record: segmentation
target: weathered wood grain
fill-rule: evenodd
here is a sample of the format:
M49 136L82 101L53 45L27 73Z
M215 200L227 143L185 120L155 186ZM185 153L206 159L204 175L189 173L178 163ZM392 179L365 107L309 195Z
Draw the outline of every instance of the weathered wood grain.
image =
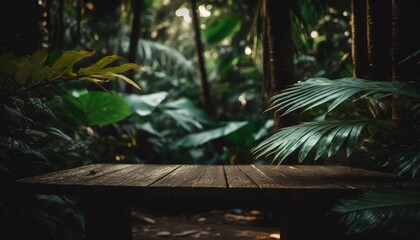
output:
M82 183L83 185L112 186L120 186L139 187L143 187L148 186L159 180L169 174L176 169L180 167L179 165L155 165L133 164L128 167L123 169L119 171L111 172L102 176L97 178L91 179Z
M398 181L406 181L408 180L397 175L362 169L342 166L310 166L298 165L294 167L310 175L315 179L319 179L319 181L327 181L335 184L343 188L352 189L365 189L374 185L386 183L392 183Z
M224 175L223 166L217 166L195 165L183 165L177 169L158 181L151 185L151 187L182 187L201 188L205 187L220 188L224 188L227 186Z
M276 178L272 178L258 168L254 165L238 165L238 166L253 182L257 184L259 188L263 189L268 188L276 188L280 187L281 188L285 187L285 184L291 180L286 176L279 173L278 173Z
M313 166L307 169L301 169L294 167L296 166L282 165L273 167L265 165L266 166L255 166L267 176L275 180L277 184L276 188L284 188L307 189L341 189L342 187L329 181L322 178L323 174L317 167L319 166ZM313 174L309 171L310 168L314 172L320 173L319 175ZM288 180L283 180L285 176Z
M234 165L235 166L224 166L224 169L227 181L227 184L229 188L258 188L258 186L244 173L242 171L238 166Z
M17 181L23 183L29 183L34 184L38 183L49 184L60 184L67 185L82 184L86 181L91 179L98 178L104 175L121 170L130 166L131 165L125 164L94 164L92 165L84 166L72 169L65 170L51 173L39 176L27 178Z
M284 165L276 166L261 166L249 165L227 166L184 165L110 164L96 164L42 175L19 180L14 187L20 191L35 193L70 194L79 195L87 208L86 221L86 239L131 239L130 204L134 202L149 206L190 208L207 205L212 209L216 208L237 207L263 207L271 209L279 208L280 203L284 203L282 211L286 213L292 205L305 201L317 202L321 205L328 201L333 202L344 196L351 196L374 184L392 183L400 181L405 182L410 180L395 175L347 167L329 166L288 166ZM294 213L290 215L284 215L283 219L288 221L298 214ZM283 228L288 227L287 223L282 222ZM107 200L97 204L99 199ZM103 212L107 212L108 216L102 216ZM293 209L302 209L301 205ZM299 224L296 220L296 224L288 224L295 226Z

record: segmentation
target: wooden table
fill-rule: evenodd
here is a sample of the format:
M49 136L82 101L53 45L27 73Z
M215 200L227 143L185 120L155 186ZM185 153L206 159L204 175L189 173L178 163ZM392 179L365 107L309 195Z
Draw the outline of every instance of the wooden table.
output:
M86 205L86 239L131 239L131 220L130 205L134 203L147 207L186 208L191 207L226 208L234 207L239 208L261 208L278 209L282 206L283 217L281 225L282 239L292 238L287 230L291 224L288 220L292 205L301 201L312 204L311 208L315 208L319 204L336 201L340 198L352 196L373 185L399 181L404 179L395 175L353 168L336 166L310 166L306 165L292 166L266 166L245 165L223 166L191 165L162 165L122 164L117 165L105 164L95 164L19 180L14 187L22 191L35 193L77 195L83 199Z

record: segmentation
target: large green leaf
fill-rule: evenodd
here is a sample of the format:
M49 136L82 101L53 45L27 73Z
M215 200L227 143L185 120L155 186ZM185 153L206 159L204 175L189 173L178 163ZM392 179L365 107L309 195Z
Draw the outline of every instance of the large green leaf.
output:
M195 129L203 129L204 125L215 125L214 121L202 110L199 108L192 102L189 99L183 98L177 100L169 102L165 104L161 107L163 112L174 119L181 127L188 131L191 131Z
M176 142L176 145L182 147L196 147L216 139L227 136L239 130L244 127L249 123L247 122L228 122L222 126L214 129L208 130L201 132L188 135L180 139Z
M131 113L131 109L127 102L122 97L115 93L97 92L92 91L82 95L80 97L76 97L69 95L63 97L63 103L60 107L57 103L50 105L56 115L63 117L65 121L69 121L78 126L86 125L95 126L101 126L115 123L128 117Z
M231 14L224 18L219 18L205 29L203 31L203 35L205 38L207 43L210 44L215 44L228 37L231 36L240 30L241 26L241 21L239 16L235 14Z
M135 112L136 113L141 116L146 116L151 114L154 110L161 102L165 100L169 93L165 92L157 92L159 93L155 93L146 95L141 95L133 94L125 96L125 100L129 103Z
M376 230L385 231L400 235L420 238L420 220L419 216L420 208L420 187L419 183L409 184L375 188L366 192L356 200L344 200L332 210L342 214L341 220L348 226L348 232L353 233L361 233L370 230Z

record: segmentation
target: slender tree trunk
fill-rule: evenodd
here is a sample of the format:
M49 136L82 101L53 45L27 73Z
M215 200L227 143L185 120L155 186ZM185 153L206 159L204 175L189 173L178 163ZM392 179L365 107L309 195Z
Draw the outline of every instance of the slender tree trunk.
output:
M210 88L206 71L203 53L204 53L204 48L201 39L200 25L197 10L197 0L191 0L192 18L193 25L195 34L195 41L197 53L199 67L199 71L201 82L201 95L203 104L205 109L209 114L213 114L213 107L210 92Z
M140 31L141 11L142 8L144 3L143 0L132 0L132 21L129 50L128 55L128 61L131 62L135 63L137 55L138 49ZM132 92L132 88L131 86L127 84L125 90L126 93L130 93ZM131 79L133 79L134 75L134 70L131 70L128 74Z
M265 14L267 35L268 51L268 62L269 76L271 84L271 93L273 95L279 92L295 82L293 72L294 72L293 57L293 43L291 35L291 22L289 17L290 3L291 0L282 1L280 6L279 1L273 0L263 0L263 6ZM276 129L297 124L297 115L290 114L284 117L280 117L280 113L275 113L274 117L275 121L275 127Z
M420 35L419 31L413 31L413 26L419 26L420 22L420 18L418 14L420 11L420 1L416 0L392 0L392 47L391 51L392 71L392 81L408 82L411 81L420 81L418 69L417 60L413 59L400 64L401 61L419 49ZM412 144L413 139L407 138L408 137L401 138L400 131L404 131L404 125L399 116L399 112L400 100L398 96L394 96L392 106L393 141L395 142Z
M369 66L368 66L367 43L367 35L366 12L366 1L362 0L352 0L351 3L351 11L352 9L351 18L352 46L352 53L353 73L353 77L362 78L367 78Z
M392 0L392 48L391 52L392 68L392 80L404 82L414 81L416 82L420 82L420 78L416 59L411 59L400 64L401 61L419 50L420 36L420 31L414 30L413 26L420 26L420 0Z
M268 39L267 32L266 15L267 17L266 9L265 4L266 6L266 1L262 1L262 5L261 7L263 22L262 31L263 31L262 35L263 59L262 58L263 64L263 101L265 101L269 99L273 94L271 90L270 72L269 65L269 58Z
M400 35L401 18L400 5L400 0L392 0L392 21L391 25L392 27L392 41L391 56L392 68L391 66L392 75L391 77L392 81L399 81L400 77L397 65L400 60L399 51L400 40L401 42ZM398 134L399 130L398 131L399 120L398 113L399 97L395 95L393 98L392 107L391 105L392 113L392 142L394 143L399 142L398 138Z
M391 0L367 0L367 41L368 59L370 71L370 79L380 81L385 81L390 79L391 75L391 62L390 58L391 44Z
M81 35L81 25L83 6L83 0L77 0L76 3L75 9L76 13L76 27L70 48L74 48L80 43Z
M56 12L54 16L53 15L54 21L54 25L52 25L51 32L51 48L60 50L63 48L64 28L64 15L63 17L64 11L64 2L63 0L59 0L58 2L57 0ZM53 0L48 2L53 3Z

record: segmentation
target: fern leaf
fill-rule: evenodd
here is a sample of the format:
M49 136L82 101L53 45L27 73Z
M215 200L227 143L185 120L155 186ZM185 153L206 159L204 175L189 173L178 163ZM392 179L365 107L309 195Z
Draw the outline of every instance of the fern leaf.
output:
M328 108L328 112L330 112L342 103L354 97L357 99L369 97L377 99L381 99L388 96L395 95L403 96L416 99L420 99L420 89L410 84L395 82L389 82L371 81L355 78L346 78L334 80L331 80L323 78L313 78L304 82L300 82L278 94L274 96L269 100L270 104L268 110L273 110L282 111L284 115L296 110L301 109L305 111L325 103L331 102ZM359 93L360 97L356 97Z
M333 211L340 213L342 222L348 226L348 233L361 233L370 230L386 230L392 233L405 236L416 237L420 237L420 218L417 216L420 211L420 186L418 182L410 185L400 185L374 188L365 193L357 199L353 200L344 200L338 205L334 207Z
M316 151L315 160L319 159L322 156L327 155L330 157L336 154L346 142L347 150L346 148L348 157L357 146L358 140L363 128L368 125L374 127L376 126L375 123L380 120L362 120L358 121L333 121L315 122L303 123L282 129L261 143L251 151L258 156L255 158L266 157L274 155L273 159L278 161L280 163L300 147L298 159L301 163L313 148Z

